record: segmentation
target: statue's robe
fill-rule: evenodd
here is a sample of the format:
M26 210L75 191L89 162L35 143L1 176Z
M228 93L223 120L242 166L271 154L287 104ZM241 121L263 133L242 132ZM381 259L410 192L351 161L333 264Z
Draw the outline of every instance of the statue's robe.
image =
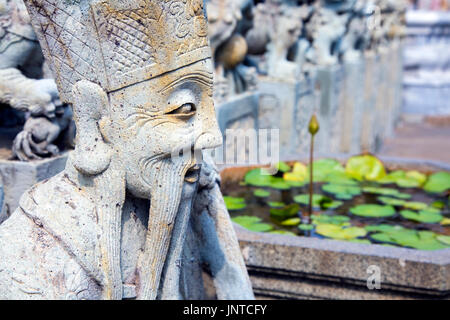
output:
M0 227L0 299L102 299L101 270L100 230L95 204L87 192L72 182L64 172L31 188L21 199L19 208ZM205 298L204 284L202 280L202 267L207 266L219 299L253 299L251 287L227 211L224 207L218 184L214 183L213 187L199 192L190 219L183 247L182 260L169 263L180 272L166 272L157 298L166 299L200 299ZM136 269L139 255L144 248L149 208L149 201L128 197L123 206L121 248L121 265L123 285L123 299L135 299L139 287Z

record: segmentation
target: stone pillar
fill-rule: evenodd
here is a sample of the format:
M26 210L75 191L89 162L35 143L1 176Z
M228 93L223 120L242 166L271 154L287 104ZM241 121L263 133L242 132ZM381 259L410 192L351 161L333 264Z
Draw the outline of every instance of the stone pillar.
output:
M338 153L339 151L342 126L340 119L343 107L341 109L343 98L343 68L339 65L323 67L318 67L317 74L317 86L320 90L320 100L318 118L321 128L316 137L317 154L321 154Z
M302 82L291 80L284 80L268 78L262 78L259 82L258 86L259 92L265 95L272 95L278 102L278 110L275 111L273 123L275 125L271 128L279 128L280 154L281 159L285 155L291 154L294 149L292 141L295 118L294 115L302 93Z
M388 116L390 111L388 104L389 69L389 65L388 61L389 57L388 51L384 48L380 48L379 54L379 58L377 62L377 68L379 73L378 84L378 92L376 97L376 101L375 136L375 152L380 147L381 143L386 136L387 124L389 120Z
M292 153L295 154L307 156L309 154L310 146L310 135L308 131L308 125L312 115L316 112L318 114L318 110L320 95L319 91L315 89L316 81L316 77L313 75L300 83L297 103L293 115L294 122L291 139L292 145Z
M361 141L362 143L361 133L363 128L362 123L364 103L364 96L365 64L363 59L350 62L346 62L343 66L344 72L343 103L341 107L342 110L340 122L341 122L341 129L340 152L345 153L358 154L361 150Z
M361 152L375 152L375 143L377 123L376 122L376 102L378 94L379 78L378 60L376 55L371 50L364 55L365 62L364 83L364 92L362 116L361 145Z

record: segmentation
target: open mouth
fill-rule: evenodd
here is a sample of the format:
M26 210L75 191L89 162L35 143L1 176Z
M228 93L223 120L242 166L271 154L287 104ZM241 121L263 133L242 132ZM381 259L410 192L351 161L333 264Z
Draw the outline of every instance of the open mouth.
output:
M199 177L201 166L200 164L196 164L190 168L186 173L184 180L189 183L194 183L198 181L199 179Z

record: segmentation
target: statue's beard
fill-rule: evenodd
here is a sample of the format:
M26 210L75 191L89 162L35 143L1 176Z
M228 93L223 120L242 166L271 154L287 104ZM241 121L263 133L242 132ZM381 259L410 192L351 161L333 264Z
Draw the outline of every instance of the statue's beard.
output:
M183 158L157 157L153 157L143 161L140 166L142 178L150 188L150 196L151 202L150 206L149 219L144 251L141 255L138 264L138 269L139 285L138 298L145 300L152 300L157 298L159 288L162 274L169 249L176 218L179 207L186 172L193 166L193 162Z

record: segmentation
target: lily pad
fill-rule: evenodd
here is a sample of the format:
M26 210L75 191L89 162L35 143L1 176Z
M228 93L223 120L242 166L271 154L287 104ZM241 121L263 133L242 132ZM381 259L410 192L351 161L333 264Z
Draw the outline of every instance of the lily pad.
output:
M278 220L280 221L297 216L300 210L300 208L298 204L292 204L286 206L282 208L271 208L270 210L270 214L273 218Z
M282 208L286 206L287 205L283 202L268 202L268 205L272 208Z
M313 224L319 225L320 224L332 224L342 226L347 226L350 220L350 218L346 216L340 215L331 215L321 214L319 215L312 215L311 219L312 219Z
M265 223L262 223L260 218L252 216L240 216L232 218L232 221L240 225L248 230L256 232L267 232L273 230L273 226L270 225Z
M384 224L379 224L381 225L369 225L365 227L366 230L370 232L381 232L385 233L394 232L403 229L403 227Z
M341 172L345 172L345 170L341 163L333 159L322 159L314 161L313 170L314 183L315 182L323 182L327 180L328 175L337 173ZM309 164L307 168L308 172L309 172ZM309 179L309 174L308 175L308 181Z
M428 231L416 231L411 229L407 229L400 226L396 226L391 229L383 232L377 233L370 236L373 239L380 242L384 242L397 244L405 247L409 247L421 250L437 250L446 248L448 246L442 242L438 241L437 237L438 235L432 232Z
M439 235L435 237L437 238L436 239L444 244L448 246L450 246L450 236L440 235Z
M438 223L444 218L441 214L428 211L424 210L418 212L418 213L413 211L407 210L403 210L399 212L401 216L409 220L411 220L422 223Z
M279 162L276 164L276 168L279 169L277 170L283 173L288 172L292 169L291 168L287 163L283 162Z
M432 203L431 206L432 207L438 209L444 209L445 207L445 203L442 201L436 201Z
M331 224L321 224L316 227L316 233L321 235L327 237L338 240L348 240L366 236L367 232L364 228L354 227L342 227L337 225Z
M271 177L269 185L270 188L281 190L286 190L290 189L291 186L282 179L284 178L275 177Z
M256 189L253 193L255 197L264 198L266 198L270 196L270 192L266 190L262 189Z
M272 176L265 174L263 174L260 168L255 169L251 170L245 174L244 182L248 185L260 187L267 187L270 185Z
M404 208L414 210L424 210L428 208L428 204L422 202L418 202L414 201L415 202L405 202L403 206Z
M392 198L390 197L381 196L377 198L377 200L386 205L397 206L402 206L405 204L405 200Z
M428 192L435 193L441 193L446 191L450 189L450 172L438 172L429 176L428 180L424 187L424 190Z
M327 184L322 186L322 189L326 192L333 194L339 199L345 200L349 200L353 198L354 196L362 194L361 193L361 189L357 186L349 185Z
M363 217L371 217L375 218L388 217L395 215L395 209L391 206L371 204L364 204L362 205L358 205L350 209L350 212L355 215Z
M335 201L332 199L326 196L322 195L314 194L312 200L314 209L315 208L334 209L338 207L343 204L341 201ZM298 195L294 197L294 201L301 204L308 206L309 206L309 194L301 194L303 195Z
M450 218L444 218L440 223L441 225L446 226L450 226Z
M300 224L301 223L301 219L299 218L292 218L288 219L282 222L281 225L286 226L296 226Z
M245 199L243 198L238 197L224 196L223 198L225 202L226 208L230 211L241 210L245 208L246 208L246 206Z
M410 171L406 172L401 170L397 170L388 174L388 175L377 181L377 182L382 183L393 183L397 184L397 186L405 188L414 188L422 186L425 182L427 178L426 175L417 171Z
M340 172L333 172L327 175L324 182L327 182L334 185L358 186L358 182L348 177L345 173L346 172L342 172L338 171Z
M363 192L368 193L394 197L402 199L410 199L412 196L410 194L404 193L401 192L396 189L391 188L373 187L364 187L362 190Z
M383 164L380 160L375 157L371 155L363 155L350 158L347 162L345 170L346 174L351 177L357 180L362 181L362 180L375 181L379 180L386 176L386 172Z
M288 172L284 173L283 178L285 181L291 184L294 183L300 184L300 183L304 184L307 178L308 174L307 167L303 164L299 162L294 163L294 164L292 172Z
M314 229L314 225L310 224L301 224L297 227L301 230L304 231L310 231Z

